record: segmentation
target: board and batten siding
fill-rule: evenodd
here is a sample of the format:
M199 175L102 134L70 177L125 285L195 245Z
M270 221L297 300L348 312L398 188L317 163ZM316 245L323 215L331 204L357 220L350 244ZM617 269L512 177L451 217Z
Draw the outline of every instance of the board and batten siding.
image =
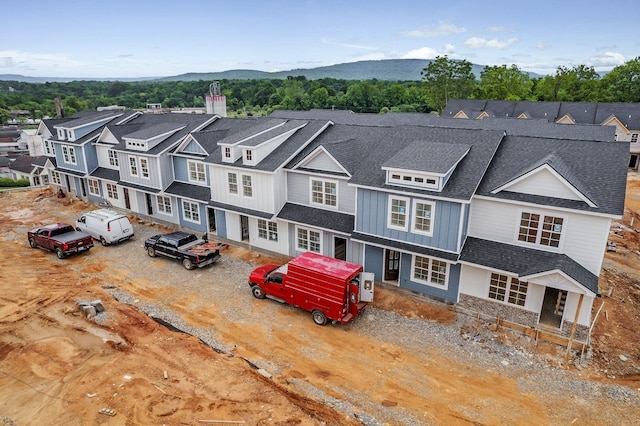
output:
M563 211L558 211L530 206L521 206L514 204L482 199L473 199L471 207L471 214L469 226L469 235L475 237L504 243L545 250L545 246L524 243L517 240L517 236L522 212L528 212L564 218L561 243L561 252L567 255L597 276L599 275L611 222L608 218Z
M197 185L210 185L209 173L209 169L208 165L198 160L193 160L182 157L174 156L173 159L173 170L176 181L194 184ZM188 165L190 161L197 163L203 164L205 173L206 182L200 182L190 181L189 170Z
M446 288L438 286L434 284L426 284L414 281L412 277L413 273L412 266L412 259L414 255L402 252L400 262L399 286L410 290L455 303L458 301L458 292L460 281L460 273L461 265L448 263L448 268Z
M507 191L544 196L566 199L576 200L580 201L581 199L578 195L567 186L559 182L558 178L550 171L546 169L542 169L527 178L508 187Z
M120 170L120 162L118 166L112 166L109 161L109 155L108 153L110 149L109 147L100 145L101 146L96 146L96 151L97 159L99 167L102 167L114 170ZM120 161L119 157L117 161Z
M218 202L238 207L276 214L276 200L283 199L285 190L282 185L276 185L273 183L282 180L270 173L262 173L255 170L228 168L218 166L209 168L211 172L212 192L212 200ZM230 194L228 188L228 181L227 174L230 172L236 174L238 185L238 194ZM252 197L243 196L242 179L242 175L247 175L251 177L252 187ZM280 210L280 203L277 207Z
M287 200L293 203L297 204L317 207L317 204L311 205L311 179L331 181L337 182L338 202L337 211L351 214L355 213L355 203L356 189L348 185L346 180L338 179L332 176L331 177L309 176L311 175L292 172L287 172Z
M356 215L356 230L365 233L395 240L404 241L413 244L454 252L458 252L458 246L462 206L457 203L439 200L430 200L426 198L403 196L409 198L407 217L408 225L408 231L404 231L387 228L389 193L360 188L357 192L358 208ZM412 207L414 201L426 201L434 203L435 207L432 237L411 232L411 227L413 211Z
M84 153L82 147L80 146L65 144L58 144L54 144L56 162L57 166L61 169L65 169L80 172L87 172ZM63 149L65 146L69 149L74 150L76 165L69 162L65 162L64 158Z
M276 253L287 255L288 253L289 227L287 222L275 221L277 228L277 241L273 241L259 237L258 224L258 218L253 217L249 217L248 223L249 227L250 242L252 247L258 248ZM266 220L268 224L270 221Z
M121 180L138 185L144 186L157 189L164 189L161 185L161 178L159 175L158 158L148 156L143 153L123 152L118 152L118 158ZM148 163L149 173L149 178L144 178L141 176L140 163L140 158L146 158ZM138 176L132 176L130 170L129 157L135 157L138 171ZM163 170L163 172L168 172L169 176L168 180L171 181L173 176L171 168L167 170Z

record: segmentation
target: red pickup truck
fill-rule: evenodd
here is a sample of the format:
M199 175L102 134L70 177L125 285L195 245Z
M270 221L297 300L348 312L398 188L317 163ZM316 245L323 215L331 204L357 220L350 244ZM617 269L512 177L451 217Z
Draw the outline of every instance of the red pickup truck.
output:
M72 225L64 223L56 223L29 230L27 234L29 243L32 248L42 248L49 251L54 251L60 260L71 254L89 250L93 245L93 239L91 235L76 230Z

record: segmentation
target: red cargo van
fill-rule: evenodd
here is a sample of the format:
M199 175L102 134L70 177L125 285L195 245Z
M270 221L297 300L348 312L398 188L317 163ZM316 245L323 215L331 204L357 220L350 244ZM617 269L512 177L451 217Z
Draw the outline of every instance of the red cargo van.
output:
M255 297L261 299L268 297L277 301L295 306L311 312L314 322L319 325L325 325L328 319L336 322L347 323L356 318L369 302L373 301L374 283L374 273L363 272L363 266L310 252L306 252L283 265L268 264L257 268L249 276L249 284Z

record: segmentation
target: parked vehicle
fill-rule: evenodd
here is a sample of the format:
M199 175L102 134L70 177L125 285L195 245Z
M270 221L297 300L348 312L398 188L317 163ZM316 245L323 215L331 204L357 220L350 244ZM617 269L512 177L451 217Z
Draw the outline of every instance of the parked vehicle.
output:
M306 252L283 265L269 264L256 268L250 275L248 283L255 298L262 299L266 297L295 306L311 312L313 320L317 325L325 325L329 319L335 322L347 323L355 319L368 303L373 301L374 283L374 273L363 272L363 266L310 252Z
M219 245L207 241L199 238L193 234L181 231L177 231L168 234L158 235L148 238L145 242L145 248L150 257L161 255L173 258L181 261L184 267L189 270L193 269L196 267L201 268L210 264L216 261L220 258Z
M91 235L75 230L72 225L64 223L56 223L30 230L27 234L29 243L32 248L42 248L50 251L54 251L60 260L71 254L89 250L93 245L93 239Z
M76 221L76 230L88 233L101 242L102 246L118 243L129 239L134 236L134 229L127 216L110 209L99 209L82 214Z

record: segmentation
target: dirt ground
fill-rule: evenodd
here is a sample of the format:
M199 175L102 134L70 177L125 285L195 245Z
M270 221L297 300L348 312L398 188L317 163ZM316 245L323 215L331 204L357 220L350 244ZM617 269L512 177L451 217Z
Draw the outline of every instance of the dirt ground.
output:
M403 407L426 424L628 424L640 414L640 406L613 411L606 400L596 403L576 402L572 395L556 396L547 400L520 391L514 378L470 364L460 364L439 348L427 348L428 362L400 346L390 345L365 336L310 324L308 317L304 324L297 324L288 310L279 310L289 327L273 329L267 338L253 325L227 322L215 308L193 308L192 300L176 300L172 305L187 323L198 326L214 323L221 339L236 346L230 353L217 352L190 335L173 332L130 305L111 303L109 323L100 326L79 313L76 300L114 300L106 289L119 286L143 301L166 297L158 286L106 264L88 260L89 254L58 260L50 253L29 248L22 229L53 221L57 210L87 211L85 203L59 200L48 190L0 193L0 398L0 425L63 424L73 425L230 424L265 425L361 425L356 408L351 416L296 390L290 383L291 378L303 379L331 396L337 380L366 395L376 386L375 404ZM631 174L628 185L628 202L624 219L612 227L611 240L617 244L616 252L607 252L600 281L603 297L595 300L594 315L603 303L592 333L593 356L586 368L566 370L577 378L640 388L640 234L640 177ZM377 289L375 306L411 317L446 323L453 322L456 312L402 292L381 287ZM245 361L277 355L292 359L287 373L269 377ZM311 327L314 338L332 354L332 359L297 358L295 349ZM259 263L274 260L231 246L224 255ZM355 347L367 351L367 375L356 364L357 357L339 355ZM563 354L565 349L541 342L531 350L548 355ZM552 412L568 405L574 406L571 416L556 417ZM414 376L413 383L400 380L403 370ZM507 331L497 330L505 342L514 337ZM115 410L113 417L100 411L104 408Z

